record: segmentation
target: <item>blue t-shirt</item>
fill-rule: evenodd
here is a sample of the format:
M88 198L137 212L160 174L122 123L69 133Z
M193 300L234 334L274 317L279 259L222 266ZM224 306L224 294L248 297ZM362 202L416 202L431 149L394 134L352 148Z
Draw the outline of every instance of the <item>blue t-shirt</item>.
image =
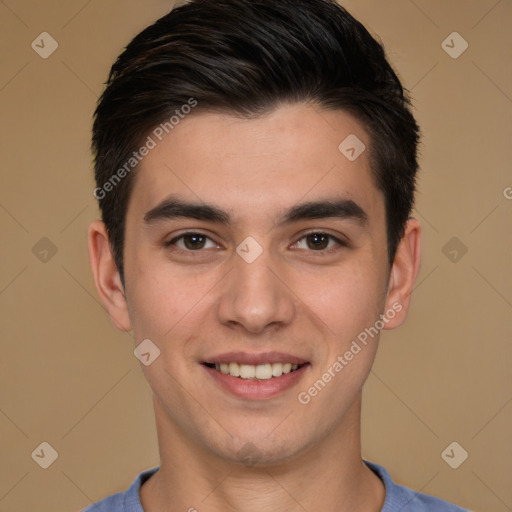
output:
M365 460L366 465L377 474L383 482L386 492L385 501L381 512L469 512L468 509L464 509L435 497L420 493L403 486L394 483L385 468ZM119 493L111 496L86 508L83 512L144 512L141 503L139 493L141 485L160 468L156 467L139 474L126 492Z

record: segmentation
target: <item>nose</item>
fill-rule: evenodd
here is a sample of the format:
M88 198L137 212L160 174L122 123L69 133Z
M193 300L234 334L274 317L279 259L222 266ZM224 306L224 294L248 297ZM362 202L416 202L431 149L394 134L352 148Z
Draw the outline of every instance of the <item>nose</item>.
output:
M217 310L218 319L223 324L233 329L238 328L255 334L278 328L292 322L296 309L296 301L290 286L286 281L286 275L283 269L279 267L276 261L272 261L271 255L267 249L254 262L248 263L236 254L233 263L234 267L227 275L222 288Z

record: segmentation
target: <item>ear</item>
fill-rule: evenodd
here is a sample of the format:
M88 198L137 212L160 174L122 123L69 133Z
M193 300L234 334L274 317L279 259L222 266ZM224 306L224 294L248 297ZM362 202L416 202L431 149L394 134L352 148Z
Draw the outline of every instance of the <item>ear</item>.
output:
M113 324L119 329L123 331L131 331L131 326L126 299L119 272L112 253L108 232L104 223L98 220L89 225L88 237L89 259L96 287L101 301L108 313Z
M410 300L416 278L420 267L421 249L421 228L419 223L416 219L410 218L407 222L405 228L404 235L398 246L393 263L390 274L384 314L387 319L385 323L384 329L393 329L402 324L406 317L409 308Z

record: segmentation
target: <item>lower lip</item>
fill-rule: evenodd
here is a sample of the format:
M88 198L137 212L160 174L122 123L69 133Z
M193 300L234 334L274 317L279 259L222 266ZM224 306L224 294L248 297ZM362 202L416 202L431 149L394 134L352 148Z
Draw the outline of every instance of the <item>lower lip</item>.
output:
M275 377L266 380L250 379L243 379L224 374L217 370L204 365L203 366L220 386L232 394L240 398L251 400L264 400L275 396L294 386L303 376L309 366L309 362L294 371L279 377Z

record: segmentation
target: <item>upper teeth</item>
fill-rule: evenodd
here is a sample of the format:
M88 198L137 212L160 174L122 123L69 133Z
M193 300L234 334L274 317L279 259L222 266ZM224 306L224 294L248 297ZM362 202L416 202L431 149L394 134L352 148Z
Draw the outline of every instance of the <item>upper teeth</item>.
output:
M234 362L227 364L228 363L215 364L216 369L224 374L228 374L232 376L246 379L257 378L255 379L265 380L285 374L297 369L299 365L288 363L280 363L252 365L240 364Z

